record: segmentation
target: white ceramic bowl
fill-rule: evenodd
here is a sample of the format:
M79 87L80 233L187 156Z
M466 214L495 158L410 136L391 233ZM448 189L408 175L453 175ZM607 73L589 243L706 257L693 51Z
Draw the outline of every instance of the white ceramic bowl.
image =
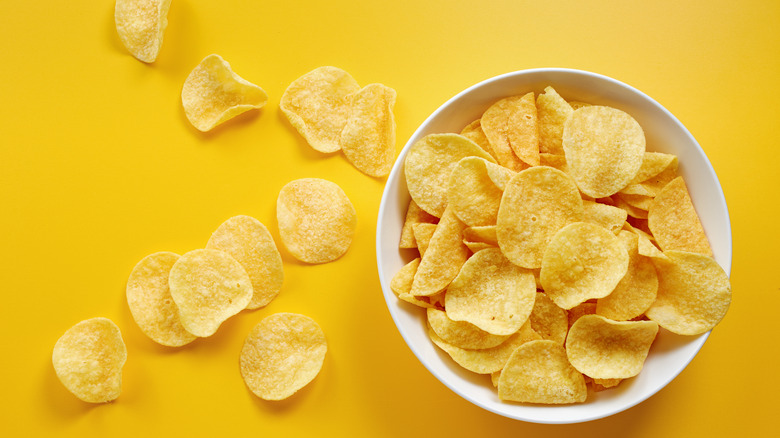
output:
M399 250L398 243L407 205L410 199L406 185L403 162L411 145L429 133L458 132L466 125L479 117L494 102L505 97L533 91L539 93L549 84L565 99L612 106L630 113L644 129L649 150L676 154L679 158L680 172L684 177L711 244L716 260L729 273L731 268L732 244L729 216L724 196L716 175L704 152L689 132L672 114L651 98L636 89L611 78L589 72L566 69L533 69L504 74L479 83L463 91L439 107L416 131L407 142L389 176L380 206L377 227L377 263L384 297L397 328L412 351L432 374L457 394L478 406L509 418L538 423L574 423L599 419L631 408L656 393L676 377L694 357L707 339L709 333L694 337L678 336L661 329L641 373L614 389L590 394L586 403L560 406L546 406L501 402L488 377L474 374L462 369L450 359L448 355L435 347L426 335L425 310L401 301L391 292L390 282L394 274L416 255L413 250Z

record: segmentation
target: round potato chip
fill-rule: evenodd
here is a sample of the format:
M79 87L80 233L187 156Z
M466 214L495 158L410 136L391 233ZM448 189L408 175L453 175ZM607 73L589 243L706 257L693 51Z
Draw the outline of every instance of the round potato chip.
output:
M253 294L252 298L247 306L248 310L266 306L278 295L282 287L284 278L283 263L279 252L268 229L259 221L251 216L240 215L231 218L220 225L207 242L206 248L224 251L230 255L242 265L251 279Z
M589 299L605 297L611 293L627 272L629 261L629 256L624 246L613 233L597 225L584 222L576 222L563 228L555 235L545 251L540 274L540 280L544 290L554 303L564 309L569 309Z
M496 102L483 113L481 120L481 126L500 164L514 171L520 171L529 166L539 166L539 136L537 112L533 91L524 95L507 97Z
M477 157L467 157L460 160L451 172L448 186L447 197L448 204L452 206L453 211L463 223L469 226L482 226L495 225L498 212L504 188L514 174L511 170Z
M465 127L463 129L460 134L474 142L495 159L496 157L488 140L481 126L481 120L477 119Z
M305 178L292 181L282 188L277 199L277 219L281 240L290 253L297 259L304 262L315 264L331 262L345 254L351 244L357 224L356 210L342 189L336 183L316 178Z
M413 228L415 224L424 223L434 224L438 222L439 218L433 216L423 210L412 200L410 200L405 217L405 220L403 225L399 244L399 248L414 248L418 247L414 237Z
M693 204L684 181L682 177L678 177L666 185L651 203L647 216L649 228L662 250L677 250L695 252L711 256L712 252L709 242Z
M162 345L174 347L185 345L198 338L186 330L181 323L178 308L172 299L169 287L169 274L172 267L181 256L171 252L157 252L142 259L133 269L128 280L126 290L126 296L129 308L134 319L144 334L154 341Z
M540 153L546 153L560 155L564 154L562 143L563 126L566 120L573 111L572 106L560 96L553 87L548 86L544 89L544 93L540 94L537 98L536 103L538 110L539 129L540 139L539 147Z
M468 257L468 249L463 242L463 230L466 226L456 218L451 208L447 208L444 213L431 238L427 247L421 246L422 259L413 283L412 294L418 296L431 296L444 290L458 274Z
M603 106L589 106L575 110L564 124L562 143L570 173L583 193L594 198L601 198L612 195L625 187L635 178L642 164L646 146L644 132L635 119L628 114L615 108Z
M713 258L701 254L681 251L670 250L663 252L669 260L655 259L659 281L657 298L653 304L645 313L648 318L656 322L662 327L672 332L683 335L696 335L704 333L715 327L725 315L730 305L732 292L728 275Z
M119 328L110 319L99 317L82 321L70 328L59 338L54 347L52 355L52 361L56 374L65 387L78 398L88 403L101 403L114 400L121 394L122 372L127 356L126 348Z
M167 17L170 8L171 0L116 0L115 9L115 24L120 40L132 55L139 60L150 64L156 60L163 41L164 32L168 24Z
M210 249L196 249L185 254L172 266L169 276L169 284L171 296L178 307L182 325L189 332L196 336L207 337L215 333L222 323L245 308L253 296L251 280L242 265L226 252Z
M545 293L537 292L536 297L532 311L529 317L531 327L540 335L542 339L551 340L563 345L565 341L569 326L568 321L567 311L557 306Z
M255 395L265 400L281 400L289 397L312 381L321 370L327 350L327 342L324 334L319 325L309 317L292 313L277 313L267 317L254 327L245 340L240 355L240 372L247 386Z
M395 161L396 126L394 120L393 109L396 99L396 90L381 84L369 84L357 92L348 96L349 106L349 114L340 138L342 150L346 158L360 171L370 176L379 177L388 175Z
M638 243L638 235L629 231L623 230L618 234L618 238L625 247L629 255L629 263L627 272L612 292L605 297L601 298L597 301L596 313L616 321L631 320L641 315L652 305L656 298L658 286L658 279L655 267L650 258L640 255Z
M428 323L432 330L445 342L451 345L464 349L483 349L495 347L505 341L511 335L494 335L482 330L470 323L463 321L454 321L449 318L445 311L432 308L428 308L427 313Z
M636 376L641 370L658 330L658 324L652 321L613 321L599 315L583 315L572 326L566 341L566 353L570 362L578 371L595 379L621 379Z
M360 87L353 77L344 70L330 66L323 66L310 71L292 82L282 95L280 102L280 108L290 122L303 137L313 149L325 153L332 153L341 149L341 134L349 118L350 108L348 96L359 91Z
M249 110L263 107L269 98L262 88L245 80L233 72L229 64L218 55L212 54L203 59L200 64L193 69L186 79L181 92L182 104L186 115L191 124L200 131L205 132L230 119Z

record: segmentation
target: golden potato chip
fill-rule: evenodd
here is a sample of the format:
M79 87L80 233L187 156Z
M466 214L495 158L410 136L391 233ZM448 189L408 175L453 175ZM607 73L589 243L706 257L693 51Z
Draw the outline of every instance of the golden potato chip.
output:
M663 251L670 261L655 259L658 275L659 283L656 301L645 313L647 317L669 331L683 335L696 335L704 333L715 327L725 315L731 303L731 288L728 275L715 260L708 256L696 253L672 250Z
M490 225L488 226L477 226L469 227L463 230L464 240L472 242L483 242L494 246L498 246L498 243L496 233L496 225Z
M547 153L540 153L540 166L544 166L551 167L555 168L565 173L568 173L568 166L564 155L558 155Z
M282 243L295 258L303 262L315 264L331 262L343 256L350 246L356 229L356 210L342 189L335 183L317 178L304 178L289 182L281 189L277 199L277 219Z
M565 122L562 143L570 173L583 193L595 198L600 198L612 195L627 186L636 176L641 166L644 157L646 144L643 130L633 117L618 109L602 106L590 106L576 109Z
M571 106L573 110L576 110L583 107L592 106L592 104L584 102L578 101L568 101L569 105Z
M648 211L634 206L626 202L622 197L617 196L613 197L614 201L616 207L626 211L627 215L634 218L641 219L646 219L648 216Z
M659 246L663 251L672 250L695 252L711 256L712 252L708 240L692 202L685 183L682 177L677 177L663 188L653 202L648 212L648 225Z
M360 87L351 75L343 70L332 66L325 66L314 69L292 82L282 95L280 102L280 108L292 125L301 134L311 147L320 152L327 153L335 152L341 149L341 134L346 124L350 114L349 96L359 91Z
M430 327L444 342L462 349L485 349L495 347L508 339L510 335L494 335L482 330L470 323L463 321L454 321L448 317L444 310L429 308L427 311L427 319Z
M390 286L395 295L401 300L420 307L425 308L437 307L438 294L430 296L418 297L411 295L411 291L413 280L419 265L421 259L418 257L405 265L392 277Z
M171 252L157 252L142 259L133 269L128 280L126 288L126 296L129 308L133 318L143 333L156 342L162 345L176 347L185 345L196 339L194 335L185 330L180 320L179 311L171 296L168 279L170 270L180 256Z
M512 171L478 157L467 157L460 160L451 172L447 194L447 201L458 218L468 226L480 226L495 225L496 219L504 188L509 179L514 175Z
M537 97L536 103L538 111L539 129L540 138L539 147L540 153L546 153L560 155L564 155L562 144L563 127L566 120L571 114L573 110L570 104L563 99L551 86L544 88L544 92Z
M180 319L184 328L195 336L208 337L215 333L222 323L245 308L253 296L251 280L242 265L226 252L210 249L197 249L184 254L175 262L170 271L169 278L170 294L179 310Z
M532 312L529 317L530 324L534 331L540 335L542 339L551 340L563 345L569 328L568 321L567 311L557 306L545 293L537 292Z
M437 224L422 223L414 224L412 228L415 239L421 257L423 256L429 245L432 237L437 227Z
M613 233L597 225L584 222L576 222L563 228L555 235L545 251L542 263L540 277L543 288L549 297L561 308L569 309L589 299L601 298L610 294L627 272L629 261L629 256L624 246Z
M396 99L396 90L381 84L369 84L357 92L348 96L349 106L349 114L340 139L342 151L347 159L360 171L370 176L379 177L388 175L393 165L395 158L396 128L393 111Z
M292 313L276 313L265 318L253 328L245 340L240 355L240 372L247 386L255 395L265 400L281 400L289 397L312 381L320 373L327 350L327 341L321 328L314 320L306 316Z
M579 192L573 180L566 174L554 168L541 166L528 169L517 174L508 183L503 195L497 218L497 238L499 246L509 260L521 267L530 268L537 268L541 266L543 252L555 233L564 226L583 219L583 207Z
M641 183L658 176L667 169L671 168L676 171L678 164L678 160L675 155L657 152L645 152L640 168L632 183Z
M467 260L447 290L445 298L445 309L449 318L455 321L466 321L489 333L497 335L508 335L514 333L525 323L532 311L536 294L535 281L531 272L511 263L498 248L491 248L477 252Z
M501 373L498 383L498 395L500 399L528 403L565 404L584 402L587 396L587 389L583 375L570 365L563 346L553 341L545 340L538 340L525 343L521 346L511 355Z
M459 134L471 140L479 146L486 152L492 156L497 162L497 158L481 126L481 120L477 119L465 127L463 129Z
M641 371L650 348L658 331L658 324L652 321L613 321L599 315L584 315L577 320L570 329L566 344L566 353L570 362L578 371L595 379L621 379L635 376Z
M481 119L481 126L500 164L514 171L520 171L529 166L539 166L539 132L537 111L533 92L524 95L505 98L495 103L485 111Z
M434 224L438 222L438 218L429 214L423 210L412 200L410 200L402 230L399 248L416 248L417 246L413 233L413 225L417 223L430 223Z
M220 225L207 242L206 248L224 251L230 255L242 265L251 279L253 295L246 309L254 309L266 306L279 294L283 284L284 274L281 256L269 231L261 222L251 216L240 215L231 218Z
M82 321L70 328L57 340L52 353L52 363L57 376L64 386L79 399L91 403L102 403L114 400L121 394L122 372L127 356L127 351L119 328L109 319L99 317Z
M638 209L648 211L653 200L652 196L648 195L628 194L619 193L614 196L623 201L627 204Z
M612 320L619 321L631 320L641 315L652 305L656 298L658 286L658 279L655 267L650 258L640 255L638 251L638 235L625 230L618 233L618 238L625 247L629 256L628 270L613 291L605 297L598 299L596 313Z
M602 227L616 234L620 232L627 218L627 212L620 208L605 204L589 201L583 201L583 221L593 223Z
M472 141L458 134L430 134L417 141L410 149L405 159L404 168L409 193L418 206L427 212L437 217L441 217L447 204L447 193L450 175L457 164L463 158L473 156L483 158L493 163L493 158Z
M182 104L187 118L194 127L203 132L209 131L215 126L249 110L262 107L267 103L268 97L263 89L245 80L233 72L229 64L218 55L212 54L203 59L191 72L186 79L181 92Z
M164 32L168 24L167 17L172 0L116 0L115 9L115 24L120 40L132 55L139 60L150 64L156 60L163 41Z
M414 279L411 294L417 296L429 296L444 290L457 275L468 257L468 249L463 243L462 233L465 225L459 221L450 208L447 207L434 233L422 259Z
M573 324L581 317L585 315L592 314L596 314L596 302L588 301L575 306L567 311L568 319L568 328L570 329Z
M624 379L593 379L593 387L596 392L602 391L606 389L612 388L617 386Z

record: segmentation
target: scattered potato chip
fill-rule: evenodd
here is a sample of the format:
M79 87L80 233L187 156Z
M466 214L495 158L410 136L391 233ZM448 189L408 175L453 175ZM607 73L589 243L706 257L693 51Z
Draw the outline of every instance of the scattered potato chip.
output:
M222 323L245 308L253 296L251 280L242 265L226 252L210 249L197 249L184 254L172 266L169 276L169 284L171 296L178 307L182 325L189 332L198 337L208 337L215 333Z
M267 317L254 327L245 340L240 355L240 366L241 374L248 388L257 396L265 400L282 400L289 397L312 381L320 373L327 350L327 342L323 331L315 321L306 316L290 313L277 313Z
M393 111L396 99L396 90L381 84L369 84L357 92L347 96L349 103L349 115L340 137L342 151L347 159L360 171L370 176L379 177L388 175L393 165L395 158L396 128Z
M566 344L566 353L570 362L578 371L595 379L621 379L635 376L641 371L650 348L658 331L658 324L652 321L613 321L599 315L586 315L579 318L570 329Z
M186 79L181 94L182 104L186 115L191 124L200 131L205 132L226 121L249 110L263 107L267 103L268 97L263 89L245 80L233 72L229 64L218 55L212 54L203 59L192 71Z
M616 234L619 233L627 219L627 212L620 208L605 204L589 201L583 201L583 221L593 223L602 227Z
M317 178L305 178L292 181L281 189L277 199L277 219L281 239L284 245L295 258L303 262L315 264L331 262L343 256L350 246L356 229L356 210L342 189L335 183Z
M560 155L564 155L562 144L563 127L566 120L571 114L573 110L570 104L563 99L551 86L544 88L544 92L537 97L536 103L538 110L539 128L540 138L539 149L540 153L546 153Z
M423 256L415 277L412 289L412 295L419 296L429 296L444 290L457 275L468 256L468 249L463 243L462 233L465 225L457 219L451 209L447 208L440 221Z
M256 309L268 305L279 293L283 284L284 274L281 256L269 231L261 222L251 216L240 215L231 218L220 225L207 242L206 248L224 251L230 255L242 265L251 279L253 295L246 309Z
M462 349L485 349L495 347L508 339L510 335L494 335L482 330L470 323L463 321L454 321L448 317L445 311L432 308L427 309L427 317L429 326L444 342Z
M590 106L576 109L565 122L562 143L570 173L582 192L594 198L600 198L612 195L626 186L637 176L644 157L646 144L643 130L633 117L618 109L602 106Z
M437 224L422 223L414 224L412 228L415 239L421 257L423 256L429 245L432 237L437 227Z
M478 157L467 157L460 160L451 172L447 194L447 201L458 218L468 226L480 226L495 225L496 219L504 188L514 172Z
M479 146L486 152L492 156L498 163L497 158L481 126L481 120L477 119L465 127L463 129L460 134L461 135L471 140Z
M514 171L520 171L530 166L539 166L539 136L537 111L533 92L520 96L514 96L502 99L492 105L484 113L481 119L481 126L500 164Z
M180 256L171 252L157 252L142 259L133 269L128 280L126 288L126 296L129 308L134 319L143 333L156 342L162 345L176 347L185 345L196 339L194 335L185 330L180 320L179 311L171 296L168 279L170 270Z
M583 208L578 189L571 177L556 169L549 167L533 167L517 174L508 183L503 195L497 218L497 239L500 247L508 259L519 266L527 268L537 268L541 266L543 252L555 233L566 224L583 220Z
M715 327L725 315L731 303L731 288L728 275L713 258L702 254L673 250L663 251L670 261L656 259L659 283L656 301L645 313L647 317L669 331L682 335L696 335L704 333Z
M64 333L55 344L52 355L53 367L59 379L68 390L81 400L91 403L102 403L114 400L121 394L122 372L127 356L127 351L119 328L109 319L98 317L79 322Z
M587 389L583 375L570 365L563 346L553 341L545 340L538 340L525 343L515 350L501 372L498 383L498 395L501 400L505 400L529 403L562 404L578 403L586 401L587 396Z
M417 223L429 223L433 224L437 223L439 219L422 210L413 200L410 200L402 230L399 248L416 248L417 246L413 233L413 225Z
M625 230L618 233L618 238L625 247L629 256L628 270L625 275L610 294L598 300L596 313L612 320L619 321L631 320L641 315L652 305L656 298L658 286L658 278L654 264L650 259L639 254L638 247L638 235Z
M163 41L164 33L168 23L167 17L172 0L116 0L115 9L115 24L120 40L132 55L139 60L150 64L156 60Z
M567 311L557 306L545 293L537 292L535 301L529 319L532 328L540 335L542 339L551 340L563 345L569 328L568 321Z
M663 251L672 250L695 252L711 256L712 252L708 240L692 202L685 183L682 177L677 177L663 188L653 202L648 213L648 225L660 247Z

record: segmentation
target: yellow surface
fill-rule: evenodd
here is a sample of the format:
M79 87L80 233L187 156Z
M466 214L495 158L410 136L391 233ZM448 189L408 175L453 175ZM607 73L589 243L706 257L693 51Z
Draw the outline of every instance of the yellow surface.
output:
M311 1L173 0L164 43L156 64L146 65L129 56L115 33L112 1L45 1L3 0L0 4L0 198L1 284L0 333L2 390L0 436L300 436L522 436L552 432L575 436L768 436L776 419L780 270L777 266L779 195L777 122L780 118L780 3L769 1L558 2L554 1ZM398 149L432 110L463 88L497 74L531 67L571 67L606 74L645 91L679 117L703 146L721 180L730 210L734 237L733 306L689 367L669 386L639 406L606 419L580 425L548 426L511 421L469 404L437 381L415 358L394 327L381 294L374 258L375 224L384 181L362 175L339 154L325 156L310 149L279 112L278 101L288 83L321 64L343 67L362 84L381 82L397 89ZM166 249L180 253L204 246L211 232L224 220L236 214L251 214L270 227L276 241L275 196L286 182L299 177L322 177L340 184L357 208L359 223L353 246L343 258L329 265L305 266L283 253L286 277L281 295L265 309L242 313L224 324L214 336L180 349L163 348L146 338L132 320L124 296L125 282L134 264L149 253ZM329 353L319 377L293 398L277 403L262 402L247 390L239 374L238 356L244 336L266 315L284 311L304 313L319 322L329 341ZM56 378L49 358L55 341L72 324L95 315L109 317L121 327L129 351L122 396L113 404L89 406L68 393ZM268 91L269 105L243 115L206 135L189 126L180 104L180 88L189 71L210 52L222 55L238 74Z

